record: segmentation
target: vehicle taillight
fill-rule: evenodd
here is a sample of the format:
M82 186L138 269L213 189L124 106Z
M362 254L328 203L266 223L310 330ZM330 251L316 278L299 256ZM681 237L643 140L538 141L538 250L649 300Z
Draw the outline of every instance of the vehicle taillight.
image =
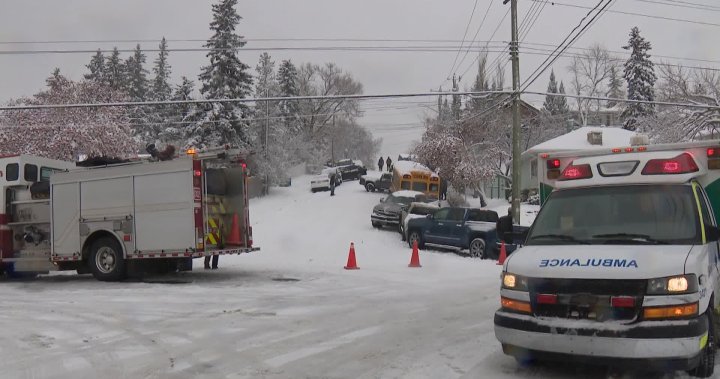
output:
M537 303L540 304L549 304L553 305L558 303L558 296L553 294L538 294L536 298Z
M613 307L630 308L635 307L635 299L634 297L622 296L613 296L615 297L611 297L611 306Z
M647 162L642 172L643 175L656 175L681 174L695 172L699 171L698 166L691 155L688 153L684 153L676 157L669 159L654 159Z
M707 151L707 157L720 157L720 149L716 148L708 148Z
M590 164L575 165L571 164L565 168L562 173L560 180L571 180L586 179L593 177Z
M551 160L547 160L547 168L550 169L559 169L561 164L560 160L558 159L549 159Z

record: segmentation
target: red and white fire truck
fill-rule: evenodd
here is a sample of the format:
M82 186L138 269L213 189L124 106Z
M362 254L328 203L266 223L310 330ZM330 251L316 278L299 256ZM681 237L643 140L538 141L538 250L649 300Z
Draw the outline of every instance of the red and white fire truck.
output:
M164 161L141 160L90 168L78 168L73 163L26 155L0 157L0 184L3 189L0 193L0 273L43 273L60 270L76 270L80 273L92 273L98 280L111 281L125 278L129 269L152 269L156 271L185 270L192 269L191 259L208 256L246 253L259 250L253 243L249 215L247 185L247 167L238 151L227 147L208 151L188 150L187 155Z

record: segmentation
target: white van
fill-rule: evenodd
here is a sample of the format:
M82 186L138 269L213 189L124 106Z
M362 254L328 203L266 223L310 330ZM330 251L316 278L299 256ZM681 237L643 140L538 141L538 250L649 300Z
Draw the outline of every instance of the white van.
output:
M659 370L687 370L694 376L707 377L713 374L718 328L719 232L715 216L720 209L720 140L695 143L617 148L604 152L580 152L541 156L543 184L552 189L527 236L525 245L506 260L502 271L501 308L494 314L495 333L505 353L514 356L520 363L536 359L564 360Z

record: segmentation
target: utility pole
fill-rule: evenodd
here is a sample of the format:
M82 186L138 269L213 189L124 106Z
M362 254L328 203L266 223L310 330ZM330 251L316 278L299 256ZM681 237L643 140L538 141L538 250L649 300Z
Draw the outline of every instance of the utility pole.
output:
M333 165L335 164L334 147L334 136L336 131L335 126L335 115L333 115L332 118L332 123L331 142L331 161Z
M269 124L269 101L265 100L266 110L266 121L265 125L264 142L265 157L267 158L268 154L268 146ZM269 99L269 89L267 85L267 80L266 83L266 91L265 97Z
M512 111L513 116L512 135L512 216L515 223L520 223L520 190L521 186L520 179L520 158L521 154L520 149L520 130L521 124L519 104L520 100L519 86L520 84L519 61L518 27L517 20L518 16L517 7L517 0L504 0L504 4L511 1L511 42L510 49L512 64L513 88Z

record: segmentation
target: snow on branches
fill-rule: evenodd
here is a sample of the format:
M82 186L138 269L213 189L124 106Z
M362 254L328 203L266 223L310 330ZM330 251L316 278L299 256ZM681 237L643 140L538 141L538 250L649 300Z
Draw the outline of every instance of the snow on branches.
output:
M138 148L130 134L130 125L125 109L117 107L103 107L101 108L67 108L9 111L0 114L0 150L7 154L31 154L60 160L76 160L79 155L90 155L120 157L125 157L137 154ZM91 81L74 82L62 77L57 71L48 81L50 89L37 94L32 98L24 98L13 101L11 105L76 104L128 101L122 93L110 89L105 85Z

